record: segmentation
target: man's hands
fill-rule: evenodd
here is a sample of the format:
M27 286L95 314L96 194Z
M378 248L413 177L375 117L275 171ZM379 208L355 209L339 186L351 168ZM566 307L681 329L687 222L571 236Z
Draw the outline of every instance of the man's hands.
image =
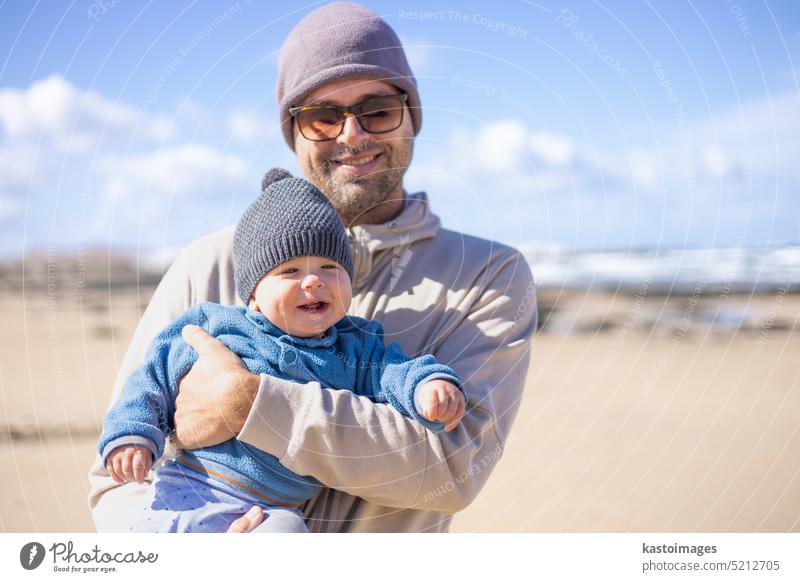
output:
M422 416L431 421L444 423L446 432L453 430L459 423L465 412L465 400L463 395L456 385L446 380L432 380L418 387L416 397L420 405Z
M131 482L143 483L150 470L152 462L152 453L146 447L135 445L126 445L114 449L109 455L107 459L107 470L116 483L120 485Z
M254 401L260 382L260 376L249 371L238 356L200 327L188 325L183 328L182 337L198 354L198 359L191 369L180 381L176 403L175 422L176 434L181 448L192 449L216 445L232 438L241 431Z

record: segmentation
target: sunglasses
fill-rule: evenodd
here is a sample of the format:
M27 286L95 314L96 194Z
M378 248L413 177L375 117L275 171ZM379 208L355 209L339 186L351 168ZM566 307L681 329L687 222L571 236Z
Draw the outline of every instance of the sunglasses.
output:
M326 105L289 108L289 114L296 119L300 131L304 138L313 141L324 141L336 139L342 133L347 115L353 116L364 131L373 134L389 133L402 125L404 105L408 98L408 93L401 93L396 95L374 97L353 105L344 107Z

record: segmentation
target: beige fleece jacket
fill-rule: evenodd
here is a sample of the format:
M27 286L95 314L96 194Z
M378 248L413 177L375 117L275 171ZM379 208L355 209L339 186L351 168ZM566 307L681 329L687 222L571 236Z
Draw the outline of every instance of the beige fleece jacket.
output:
M455 369L464 380L468 409L458 428L449 433L431 433L390 406L376 403L347 391L326 389L318 384L301 385L262 375L259 392L239 439L276 456L288 468L301 475L312 475L328 487L304 507L310 531L318 532L448 531L452 514L465 508L478 494L501 455L519 404L528 368L530 341L537 324L536 295L530 271L525 259L513 248L441 228L439 220L429 209L425 193L407 196L405 208L395 220L383 224L357 226L347 231L356 263L351 314L383 322L387 343L398 341L408 355L430 354ZM182 251L163 278L137 328L119 372L109 407L116 401L130 372L143 362L149 342L167 323L201 300L240 305L233 279L232 250L233 226L197 240ZM123 531L128 508L142 496L148 485L115 485L97 458L90 472L90 503L98 531Z

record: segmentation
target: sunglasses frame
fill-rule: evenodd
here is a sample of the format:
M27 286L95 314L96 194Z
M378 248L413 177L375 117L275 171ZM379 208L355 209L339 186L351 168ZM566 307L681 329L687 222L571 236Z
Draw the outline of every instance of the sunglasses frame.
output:
M342 133L348 115L354 117L363 131L372 134L379 134L388 133L397 129L402 125L405 107L401 107L400 112L400 120L397 126L391 129L379 131L370 131L363 127L359 118L364 112L356 114L353 109L376 99L389 98L399 98L404 105L408 100L408 93L403 92L396 94L374 96L354 104L347 106L323 105L317 105L297 107L291 107L287 110L291 116L296 119L300 113L311 110L328 109L332 109L342 112L342 120L338 123L339 127L339 131L335 136L321 139L317 138L310 138L306 136L298 119L298 128L302 136L309 141L329 141L337 139Z

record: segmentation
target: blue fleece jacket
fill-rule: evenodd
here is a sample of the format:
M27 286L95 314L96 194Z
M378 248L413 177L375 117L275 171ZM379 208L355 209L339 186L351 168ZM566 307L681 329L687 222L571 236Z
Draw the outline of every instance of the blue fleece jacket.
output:
M349 390L378 402L388 403L431 430L440 431L443 426L423 418L415 408L414 396L417 385L432 379L447 379L460 386L461 381L452 369L436 362L432 355L408 358L396 343L384 348L382 324L355 317L345 317L321 336L306 339L290 336L275 326L262 314L243 307L233 307L210 303L201 303L193 307L163 330L152 342L145 363L130 376L120 399L106 415L98 447L105 466L108 455L119 446L137 443L150 449L156 461L162 456L166 437L172 430L178 381L197 360L197 353L181 338L181 329L189 323L204 328L240 357L249 370L301 383L317 381L327 388ZM311 476L300 476L282 466L277 458L234 438L216 446L181 452L178 461L211 477L239 487L270 505L299 506L312 497L322 486Z

